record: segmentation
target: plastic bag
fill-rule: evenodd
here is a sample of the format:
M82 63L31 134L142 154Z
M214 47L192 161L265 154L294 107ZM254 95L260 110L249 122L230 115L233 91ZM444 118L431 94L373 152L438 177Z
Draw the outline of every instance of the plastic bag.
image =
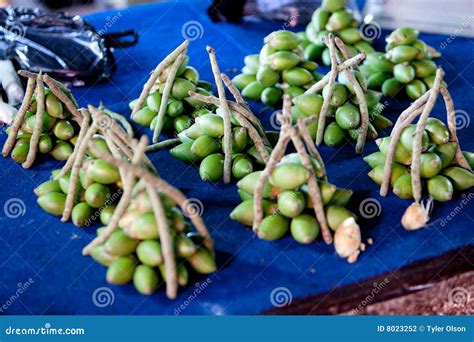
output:
M82 85L110 77L115 69L115 63L111 49L115 47L126 47L135 45L139 39L136 31L129 31L102 35L98 34L94 27L80 17L61 12L49 13L36 9L31 9L10 6L0 9L0 51L2 59L11 59L18 68L36 72L43 71L58 79L77 85ZM131 36L132 40L124 41L119 38Z

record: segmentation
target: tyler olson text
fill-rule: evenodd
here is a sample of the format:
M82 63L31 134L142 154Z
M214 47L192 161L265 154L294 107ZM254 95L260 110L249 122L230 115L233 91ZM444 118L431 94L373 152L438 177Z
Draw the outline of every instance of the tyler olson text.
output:
M461 333L466 332L466 327L464 326L457 326L449 325L445 326L431 325L427 325L426 327L426 331L430 333Z

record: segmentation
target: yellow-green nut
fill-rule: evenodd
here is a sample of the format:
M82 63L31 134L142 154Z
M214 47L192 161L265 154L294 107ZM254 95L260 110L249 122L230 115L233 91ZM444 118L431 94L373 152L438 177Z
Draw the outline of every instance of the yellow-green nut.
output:
M242 158L234 159L234 160L232 164L232 175L237 179L241 179L249 174L253 172L253 165L252 163L247 157L243 156Z
M279 73L268 66L264 66L260 68L259 69L256 75L256 80L257 80L261 83L264 88L270 87L274 85L278 82L280 78L280 74Z
M69 172L64 175L58 178L59 187L64 194L67 194L68 192L70 180L70 176L71 176L70 172Z
M370 52L371 53L375 52L375 50L369 42L364 40L360 40L360 41L354 43L353 46L360 52L364 52L367 56ZM369 37L365 37L366 39Z
M341 188L337 188L330 202L330 204L342 206L346 206L352 196L353 192L352 190L348 189Z
M242 127L234 127L232 130L232 147L233 153L237 153L242 151L247 145L249 141L249 138L248 133L246 128Z
M274 87L268 87L263 90L260 98L261 102L267 106L272 107L276 107L281 101L282 97L282 93L281 89Z
M74 225L78 227L82 227L88 224L93 214L93 210L88 204L84 202L80 202L73 207L71 214L71 218Z
M257 70L259 66L259 54L252 54L244 57L244 62L246 66L253 70Z
M158 288L159 282L159 278L157 273L152 267L145 265L140 265L136 267L133 276L133 283L135 288L140 294L145 295L150 295Z
M311 72L311 73L313 77L313 72L317 70L318 65L317 63L309 60L304 60L298 64L298 68L299 67L303 68Z
M96 149L102 152L106 153L110 153L110 151L106 142L104 138L100 137L96 137L90 140L92 141L90 142L94 147ZM87 151L88 155L93 158L97 158L97 156L90 150Z
M437 154L431 152L421 153L420 164L420 176L423 178L431 178L438 174L441 170L442 166L442 162L440 158Z
M413 29L414 28L406 27L400 27L395 30L386 38L386 42L392 46L405 45L410 45L416 41L418 37L419 32Z
M343 42L347 44L351 44L351 45L361 40L362 38L360 31L358 28L349 27L342 30L338 33L339 38L343 40Z
M290 226L290 230L293 237L296 241L303 244L307 244L313 242L317 237L319 233L320 229L319 225L317 221L313 216L306 214L301 214L301 215L294 217L291 222Z
M120 256L126 256L132 254L136 249L138 245L138 241L127 236L122 229L117 229L111 234L105 243L105 250L110 254Z
M393 70L393 64L386 58L385 54L384 54L380 52L372 52L367 55L364 64L365 65L375 72L381 72L390 74Z
M324 49L324 46L322 45L312 43L310 44L304 48L304 55L305 59L310 61L319 59ZM311 24L307 25L310 26Z
M408 63L406 62L404 63L400 63L395 65L393 70L394 78L401 83L407 84L414 80L415 76L415 68Z
M217 268L214 254L207 249L203 247L199 247L194 254L187 258L187 260L192 267L195 271L201 274L209 274L215 272Z
M438 145L447 143L449 140L449 132L447 128L444 123L440 120L435 118L428 118L427 125L426 123L425 129L428 133L431 142Z
M61 192L61 189L59 185L59 181L57 180L49 180L45 182L44 182L34 189L34 192L37 197L41 196L51 192Z
M196 252L196 247L193 241L185 234L180 234L176 236L176 239L175 244L176 252L179 257L186 258L190 256Z
M158 112L161 104L161 99L162 97L159 91L154 91L150 93L146 99L146 106L151 110L155 112Z
M336 110L335 118L337 123L341 128L346 130L358 128L360 124L360 113L357 107L349 103L341 106Z
M29 148L30 145L29 142L23 142L21 143L16 145L13 149L11 155L12 159L19 163L22 163L26 161Z
M223 176L224 160L224 155L221 153L215 153L209 155L202 160L199 167L199 175L203 181L216 181L220 180Z
M45 107L46 111L50 116L58 118L63 118L64 116L63 109L63 105L53 93L50 93L46 95L45 100Z
M332 13L325 28L327 30L332 32L341 30L345 28L350 26L352 21L353 17L352 13L348 11L343 9Z
M394 161L406 165L410 165L412 160L412 151L405 148L402 144L400 140L399 140L396 145L394 156ZM387 154L391 139L391 137L383 137L385 138L380 138L375 141L381 152L385 155Z
M472 170L473 168L474 170L474 154L473 152L463 151L462 153L464 157L470 166Z
M262 93L264 89L263 85L258 81L254 81L250 83L244 88L243 87L242 94L243 96L252 100L259 100Z
M292 50L297 47L301 40L299 36L295 33L290 31L282 30L272 32L272 33L263 40L270 45L270 47L276 50Z
M98 263L103 266L108 267L114 260L118 259L118 256L111 255L105 251L105 248L103 244L99 244L101 245L94 246L90 251L90 256Z
M385 80L382 85L382 92L385 96L389 96L394 97L402 90L403 86L403 84L398 81L394 78L390 78L386 80Z
M294 67L283 71L282 75L283 81L287 83L292 86L301 86L313 80L313 77L311 73L307 70L303 68L299 67Z
M157 114L158 113L147 107L144 107L132 115L131 119L139 124L143 126L150 126L150 125L152 121L156 116Z
M237 192L239 196L242 201L246 201L252 199L253 197L253 195L246 192L244 190L238 189Z
M50 192L40 196L37 200L37 202L44 211L53 215L58 215L56 216L62 215L65 206L66 196L65 194L58 192Z
M185 115L181 115L183 116L179 116L174 119L173 124L175 131L175 132L179 133L185 130L191 126L192 124L192 120L189 116Z
M282 192L278 195L278 207L279 213L289 218L295 217L302 213L306 206L305 197L302 192L298 191L291 190L287 190Z
M321 6L321 8L329 12L333 12L344 8L348 2L348 0L323 0Z
M59 139L63 140L67 140L71 139L74 135L74 128L72 124L69 121L65 120L58 120L55 124L52 129L53 134Z
M427 90L426 85L421 81L417 79L413 80L413 81L406 85L406 92L408 96L410 99L415 100L423 95Z
M421 40L417 39L412 45L414 47L418 49L419 51L415 58L415 59L420 60L426 58L424 57L431 58L432 58L429 53L428 48L426 43Z
M415 74L416 78L420 78L419 79L427 77L436 73L436 63L429 59L422 59L420 60L412 61L411 64L414 68L415 70Z
M52 140L50 136L46 134L40 136L40 139L38 144L38 148L41 153L48 153L52 151L53 145Z
M372 168L376 167L377 165L384 164L386 159L386 156L381 151L377 151L363 158L364 161Z
M187 229L187 223L182 212L177 208L176 207L172 207L168 212L167 214L169 219L170 219L172 226L174 229L181 232Z
M413 198L412 185L412 179L410 174L405 174L401 176L400 176L394 184L393 187L393 192L400 198L404 199L408 199Z
M205 114L200 116L195 119L196 124L200 127L203 133L211 137L218 138L224 136L224 127L223 118L218 115L212 114Z
M107 282L111 284L118 285L129 283L133 278L133 274L134 274L137 262L135 258L129 257L119 257L111 262L107 270L106 277Z
M451 182L455 190L460 190L458 191L466 190L474 186L474 174L470 171L463 168L457 166L453 166L445 169L441 173L448 178Z
M318 181L320 193L321 193L321 198L324 205L325 205L331 202L336 192L336 186L328 182L322 181ZM303 185L300 190L304 194L306 201L306 208L313 208L313 203L312 198L310 195L309 187L307 185Z
M328 22L331 13L328 11L320 7L312 14L311 23L308 25L311 25L316 31L320 31L324 30Z
M393 162L392 167L390 180L390 184L393 188L393 186L398 179L402 176L406 174L409 174L409 170L404 166ZM381 165L378 165L369 172L368 175L376 184L381 185L382 183L383 176L384 170L384 164L379 164Z
M254 201L252 197L248 198L250 199L245 200L236 207L233 210L230 215L230 218L244 225L248 226L252 226L254 218ZM275 213L278 209L276 204L267 200L263 199L262 202L262 209L265 215L271 215Z
M325 129L323 139L325 144L332 147L341 145L343 143L345 135L345 131L335 122L331 122Z
M203 158L218 151L221 147L219 142L215 139L207 135L203 135L199 137L192 143L190 150L193 154L201 158Z
M73 151L73 147L68 143L64 141L59 141L54 147L51 152L51 154L56 160L63 161L67 160L72 153Z
M160 242L156 240L142 240L138 245L136 249L136 253L138 258L140 262L144 264L152 267L156 267L163 264L164 260L162 254L162 250Z
M176 146L170 150L170 154L174 157L179 159L185 162L190 163L194 162L200 159L201 158L191 152L191 146L193 145L193 141L189 141L191 142L185 142L181 144Z
M336 230L342 222L348 218L353 217L355 218L355 215L344 207L336 205L330 205L330 206L326 208L326 216L327 222L329 226L332 230L336 231Z
M355 95L355 91L353 87L346 74L347 73L341 73L343 74L339 74L339 78L338 79L339 83L344 85L349 91L351 94ZM361 72L357 70L352 70L352 73L355 78L362 88L364 91L367 87L365 78Z
M255 171L246 176L239 181L237 183L238 188L244 191L249 194L253 195L256 184L258 181L262 173L262 171ZM263 198L269 198L273 197L277 195L273 190L271 185L269 182L265 182L263 188Z
M186 79L180 78L176 78L174 81L173 86L171 92L172 96L176 99L183 99L189 96L189 92L195 90L196 86L190 81Z
M269 65L272 69L280 71L289 69L297 65L302 59L300 56L295 53L288 51L278 51L268 56L268 61Z
M120 179L120 174L118 169L114 166L101 159L93 160L87 169L86 173L88 177L89 177L95 182L103 184L110 184L118 182Z
M181 76L186 79L195 84L197 84L199 81L199 77L200 79L199 73L196 68L195 68L191 66L187 66Z
M431 148L429 150L430 152L434 152L435 153L439 156L441 160L441 164L442 168L444 168L451 164L451 163L454 159L457 147L457 143L453 142L447 142L449 143L439 145L435 145Z
M412 124L404 129L400 137L399 142L407 151L412 151L413 147L413 139L416 129L416 125ZM427 150L429 146L430 142L430 140L428 135L425 130L424 132L423 130L422 137L422 142L421 146L423 152ZM385 149L385 145L384 143L384 147Z
M100 210L100 220L103 225L108 225L116 208L116 205L112 204L108 204Z
M385 81L390 78L390 74L385 72L376 72L369 75L368 74L367 81L367 87L370 89L381 89L382 86Z
M333 86L333 92L332 96L330 100L330 104L335 107L338 107L342 105L346 102L348 96L346 87L343 85L339 83L335 83ZM325 86L322 93L323 97L326 97L328 90L329 92L329 87Z
M292 86L290 86L283 89L284 94L286 94L293 98L301 95L305 93L305 92L304 88L300 87Z
M254 144L247 150L247 155L251 156L255 161L257 163L263 165L267 164L266 163L262 158L260 154L257 150ZM265 146L265 148L269 154L270 153L272 152L272 148L268 146Z
M405 45L399 45L401 46L396 46L392 48L387 52L387 56L390 61L396 64L405 62L409 62L413 60L417 55L420 51L416 48L411 46Z
M42 119L41 132L48 132L53 126L56 122L57 119L51 116L46 113L44 113ZM36 119L36 115L30 115L32 116L28 117L22 126L22 130L26 133L32 133L34 128Z
M442 202L448 201L452 199L453 193L454 191L452 182L448 178L441 175L438 175L434 177L427 180L427 184L428 192L431 197L436 200Z
M132 110L134 109L136 104L138 101L138 99L133 99L135 100L130 101L128 105L129 109Z
M183 101L175 99L170 99L168 102L167 108L166 112L169 117L171 117L175 118L179 116L184 113L184 108Z
M137 217L131 224L129 230L126 230L128 235L133 238L142 240L151 239L157 239L159 236L156 219L152 212L147 212Z
M289 229L290 223L289 219L279 214L274 214L265 217L262 222L258 228L258 232L257 234L260 239L273 241L281 238L287 233Z
M305 183L308 179L310 175L310 171L300 164L288 162L289 163L281 163L276 166L273 171L269 179L270 183L274 186L283 190L292 190L297 188Z
M393 125L393 122L387 118L385 116L374 113L372 113L371 120L371 122L374 126L375 127L380 130L384 130L389 127ZM376 108L379 106L376 106L374 110L379 112L381 111Z
M232 80L233 84L240 90L244 89L246 86L252 82L257 80L256 77L256 75L248 74L238 74L240 75L236 75Z
M298 109L306 115L310 115L319 114L324 100L322 96L318 94L303 94L293 98L293 102Z

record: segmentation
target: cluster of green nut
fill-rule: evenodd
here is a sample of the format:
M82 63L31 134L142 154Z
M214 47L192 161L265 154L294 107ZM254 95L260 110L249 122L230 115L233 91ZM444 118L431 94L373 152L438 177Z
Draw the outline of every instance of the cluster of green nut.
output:
M311 172L301 164L299 155L294 153L284 156L274 169L268 182L264 184L262 207L264 218L258 229L258 235L261 239L274 240L281 238L290 230L294 239L300 243L306 244L314 241L319 236L320 226L315 216L307 182ZM345 208L352 194L352 190L340 188L320 178L318 181L327 221L330 228L335 231L344 220L355 215ZM262 171L257 171L246 176L237 183L239 195L243 202L236 207L230 214L231 218L247 226L252 226L254 219L254 190ZM317 160L311 157L311 161L316 175L321 175L321 167Z
M325 127L323 139L325 144L329 146L337 146L341 145L347 136L356 142L358 135L358 129L361 123L361 117L357 99L352 86L348 81L344 73L339 73L338 80L333 87L333 94L330 101L329 113L328 118L331 122ZM381 114L384 108L380 101L382 93L371 90L364 91L369 113L369 121L367 138L372 141L378 137L378 131L383 130L392 125L392 122ZM322 94L316 94L312 93L300 95L293 98L292 118L294 124L300 117L304 118L319 114L324 100L324 93L328 91L328 86L322 89ZM309 132L315 140L318 127L317 121L307 126ZM361 73L356 70L352 71L363 88L365 87L365 80Z
M149 295L156 291L162 283L161 279L166 283L166 268L157 223L151 206L151 202L146 192L142 192L133 198L127 211L119 221L119 228L112 233L105 242L92 248L90 254L95 261L107 268L106 279L110 284L121 285L132 281L137 291L142 294ZM216 271L215 254L203 246L203 240L197 233L191 232L191 226L173 201L160 194L171 231L176 258L177 272L177 281L179 285L186 286L189 278L188 269L189 267L198 273L205 275ZM102 234L105 227L97 229L97 235Z
M358 27L359 24L351 11L345 8L348 0L324 0L321 6L313 13L311 22L306 26L306 31L300 33L303 40L300 46L304 49L305 59L312 61L322 61L324 65L331 65L329 50L324 41L324 37L330 33L340 38L347 46L353 55L363 52L367 54L374 51L370 40L366 38Z
M360 69L367 77L367 84L369 89L380 90L387 96L395 97L404 89L409 98L415 100L425 93L427 89L432 87L435 77L437 67L435 62L432 61L433 56L424 42L418 38L418 31L408 27L402 27L393 31L387 38L386 53L378 52L369 53L366 58Z
M71 214L71 218L74 225L81 227L92 225L98 217L104 226L108 223L115 209L115 202L120 198L121 192L121 181L119 172L117 168L101 159L97 159L90 151L79 173L79 180L77 188L77 198L75 199ZM38 197L37 201L41 208L47 212L54 215L62 215L65 208L66 200L69 188L71 172L67 172L64 176L56 177L61 170L56 170L52 172L52 179L41 184L33 191ZM94 145L98 148L104 151L108 151L108 147L102 137L97 137L92 140Z
M251 100L260 101L270 107L278 107L281 103L283 94L288 94L292 96L303 94L306 89L322 78L321 74L317 72L317 64L313 62L306 60L302 49L298 46L301 42L301 38L296 34L289 31L281 30L270 33L264 40L265 43L259 54L247 55L244 60L245 65L242 69L242 73L235 76L232 81L242 92L243 96Z
M38 144L38 152L45 154L50 153L56 160L65 161L73 151L73 145L77 138L76 132L78 128L76 123L70 119L71 115L69 112L52 92L47 88L45 88L45 112L43 113L40 138ZM14 160L19 163L25 163L30 145L30 140L34 129L36 118L37 102L33 96L29 109L25 114L23 122L17 135L15 144L11 155Z
M460 167L453 162L458 144L451 141L448 129L441 120L434 118L429 118L422 137L422 151L420 162L420 176L425 184L429 195L434 199L441 202L448 201L452 198L454 190L462 191L474 186L474 174L469 170ZM411 125L404 129L396 146L391 173L390 184L393 188L393 192L399 197L405 199L413 198L412 187L412 179L410 171L410 167L412 160L413 135L416 129L416 125ZM376 140L380 151L368 155L363 159L373 168L368 174L379 186L382 182L386 156L390 142L390 136ZM470 152L462 152L472 169L474 165L474 154Z
M205 181L217 181L222 179L224 171L224 159L223 148L224 124L222 116L214 113L207 109L203 108L197 111L198 115L190 127L179 133L179 137L182 143L176 146L170 150L171 155L187 163L200 163L199 170L200 177ZM259 165L265 164L264 163L250 137L246 128L241 126L231 113L232 135L232 174L236 179L240 179L253 171Z
M189 57L186 56L178 70L172 86L170 96L167 102L166 111L163 120L163 131L173 131L179 133L191 125L192 118L194 111L198 110L206 104L189 96L191 90L203 95L212 95L212 84L206 81L200 80L199 73L194 67L188 65ZM165 85L167 75L171 65L163 71L151 92L148 96L142 108L132 115L131 119L142 126L147 126L154 130L161 103L162 95ZM129 108L133 110L137 101L137 98L129 103Z

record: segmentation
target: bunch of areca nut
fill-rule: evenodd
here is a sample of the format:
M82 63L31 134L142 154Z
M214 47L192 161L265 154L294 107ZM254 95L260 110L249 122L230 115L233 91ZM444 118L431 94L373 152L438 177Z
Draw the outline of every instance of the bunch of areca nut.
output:
M282 95L287 94L294 96L301 94L323 76L317 71L317 64L313 62L306 60L302 49L298 46L301 42L301 38L295 33L284 30L281 30L270 33L264 40L264 45L259 54L247 55L244 60L246 66L242 69L242 73L235 76L232 80L236 87L242 91L242 95L251 100L257 101L259 100L267 106L272 107L277 107L281 105Z
M403 226L409 230L421 228L427 223L433 199L442 202L451 200L455 190L461 191L466 190L474 186L474 176L472 172L473 154L469 152L462 152L456 133L455 113L453 101L447 89L442 83L443 73L442 69L437 69L435 81L433 87L416 101L399 116L390 137L384 138L378 141L379 151L364 158L373 169L368 175L381 186L380 195L386 196L391 185L396 195L402 198L412 198L416 201L407 210L402 219ZM447 127L441 120L430 117L431 112L440 93L446 105L447 115ZM425 185L430 198L427 205L422 203L422 189ZM417 125L411 124L419 116Z
M38 154L49 154L57 160L64 161L69 157L77 140L78 121L77 105L71 93L64 85L45 74L34 74L20 69L19 74L28 78L24 99L17 113L14 118L12 126L7 129L8 137L3 147L2 153L5 158L11 153L11 157L25 168L32 166Z
M247 226L252 226L259 238L267 240L274 240L284 237L290 230L294 239L300 243L307 244L313 242L318 237L320 230L323 239L328 245L334 241L336 253L343 258L348 258L348 262L354 262L360 252L364 247L361 241L360 229L355 220L355 215L345 207L352 194L352 190L339 188L328 182L324 164L308 131L307 125L316 119L315 115L308 119L299 118L296 125L291 124L291 99L285 94L282 114L277 115L282 127L279 139L264 170L252 173L248 175L238 182L239 194L243 202L232 211L230 217ZM296 149L296 153L284 155L290 141ZM330 231L334 231L334 238Z
M231 176L237 179L244 177L258 167L265 164L269 156L270 144L260 122L252 113L238 91L227 76L219 71L214 49L208 46L208 51L215 80L218 91L218 97L210 95L204 95L191 91L190 97L216 108L213 112L206 109L200 111L193 124L178 135L179 144L170 150L171 155L183 161L190 163L199 163L199 174L204 181L217 181L222 179L227 183L231 180ZM224 83L233 95L236 101L227 101ZM164 141L157 144L149 146L148 150L154 150L156 146L168 143Z
M208 82L200 80L199 73L194 67L188 65L189 58L186 54L187 48L189 42L187 39L171 53L154 69L149 79L145 84L139 98L130 102L129 106L132 111L131 119L141 125L150 127L153 132L153 142L157 143L159 135L163 131L174 132L179 133L191 125L192 118L195 117L204 104L201 102L190 97L189 92L194 91L200 94L207 95L212 94L212 85Z
M402 27L393 31L387 38L386 53L378 52L369 53L366 59L360 69L364 73L367 78L368 89L381 90L384 95L393 97L401 95L403 90L410 99L415 100L424 94L427 90L433 86L436 70L436 64L432 59L439 56L439 53L418 38L418 31L408 27Z
M360 53L353 57L347 46L338 38L330 34L324 38L330 52L332 62L330 72L312 86L303 94L293 98L294 107L292 109L292 115L293 121L300 117L318 116L318 120L311 124L308 128L312 137L316 140L318 146L323 142L329 146L337 146L342 144L347 136L356 141L356 153L362 153L366 139L372 140L377 138L379 130L383 130L391 126L392 122L381 114L384 108L380 101L381 93L366 89L365 78L357 69L358 64L364 59L365 53Z
M328 48L324 42L324 38L330 33L340 38L346 44L353 55L355 55L360 52L369 53L375 51L371 45L370 28L364 29L364 27L358 28L359 24L352 12L346 8L348 0L324 0L321 6L313 13L311 22L308 24L304 33L299 33L303 38L301 46L304 50L305 58L311 61L322 61L324 65L331 65L330 53ZM368 38L363 34L367 31Z

